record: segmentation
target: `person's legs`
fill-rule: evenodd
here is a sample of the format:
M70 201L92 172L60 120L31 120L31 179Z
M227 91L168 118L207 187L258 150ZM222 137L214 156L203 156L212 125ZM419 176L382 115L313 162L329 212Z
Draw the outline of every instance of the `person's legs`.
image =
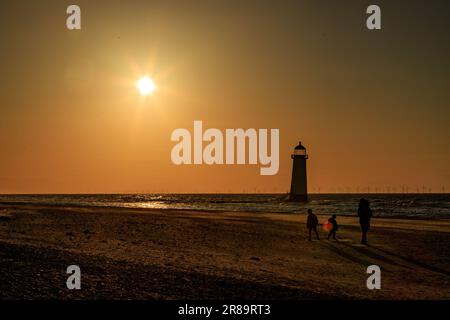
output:
M308 240L311 241L312 239L311 238L312 228L309 228L309 236Z
M332 233L334 241L335 239L336 241L336 231L333 230Z
M364 224L362 224L361 227L362 235L361 244L367 244L367 236L368 226Z
M330 235L331 236L333 231L331 230L330 230L328 235L327 238L328 239L330 239Z
M314 229L317 239L318 241L319 239L319 235L318 234L317 227L314 228Z
M367 238L366 233L364 230L362 233L362 237L361 244L367 244Z

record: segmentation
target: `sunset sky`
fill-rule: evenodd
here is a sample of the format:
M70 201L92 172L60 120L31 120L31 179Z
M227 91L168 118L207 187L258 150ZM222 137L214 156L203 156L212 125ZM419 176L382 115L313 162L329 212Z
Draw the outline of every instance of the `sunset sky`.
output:
M0 193L259 192L287 192L290 186L291 152L300 139L309 152L308 175L310 192L381 191L400 191L403 184L413 193L424 185L435 192L450 191L450 1L243 1L153 1L45 1L1 0L0 6ZM280 128L280 170L276 176L259 176L259 165L177 166L171 163L170 152L175 143L169 138L176 128L192 128L194 120L202 120L205 128ZM369 31L366 27L366 7L376 3L382 8L382 31ZM77 3L82 9L82 31L66 30L66 7ZM136 81L147 73L159 88L145 99L136 88Z

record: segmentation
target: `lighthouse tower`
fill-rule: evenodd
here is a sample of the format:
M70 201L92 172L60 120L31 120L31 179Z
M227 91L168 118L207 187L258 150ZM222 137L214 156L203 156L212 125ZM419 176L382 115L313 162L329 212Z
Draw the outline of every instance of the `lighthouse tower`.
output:
M290 195L289 200L299 202L308 201L307 186L307 178L306 161L308 158L305 147L300 143L295 147L294 152L291 156L293 160L293 168L292 173Z

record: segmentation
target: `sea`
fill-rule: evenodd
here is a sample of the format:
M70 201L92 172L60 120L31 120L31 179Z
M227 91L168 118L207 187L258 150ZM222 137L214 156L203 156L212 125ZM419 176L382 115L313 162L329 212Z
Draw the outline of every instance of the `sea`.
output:
M31 204L51 206L111 207L160 209L175 210L226 211L241 211L257 213L282 213L295 214L304 213L310 208L318 214L356 215L359 200L363 197L369 200L375 216L386 217L404 217L422 219L450 219L450 194L427 194L422 194L311 194L307 203L301 203L289 202L287 194L83 194L77 195L73 194L67 195L0 195L0 204L12 205L17 204Z

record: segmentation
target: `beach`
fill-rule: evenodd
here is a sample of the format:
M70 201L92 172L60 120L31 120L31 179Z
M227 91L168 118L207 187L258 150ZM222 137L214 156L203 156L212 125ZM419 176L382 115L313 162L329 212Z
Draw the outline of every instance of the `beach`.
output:
M326 231L319 230L321 240L307 241L306 214L231 212L92 207L2 204L0 211L0 299L152 299L163 300L186 299L426 299L450 299L450 220L391 218L374 218L369 235L369 246L360 245L360 231L357 216L338 216L339 230L337 234L338 241L326 240ZM365 270L371 265L381 266L381 290L368 290L366 284L368 275ZM66 268L71 265L78 265L81 270L81 290L68 290ZM329 216L319 215L319 222L325 222Z

